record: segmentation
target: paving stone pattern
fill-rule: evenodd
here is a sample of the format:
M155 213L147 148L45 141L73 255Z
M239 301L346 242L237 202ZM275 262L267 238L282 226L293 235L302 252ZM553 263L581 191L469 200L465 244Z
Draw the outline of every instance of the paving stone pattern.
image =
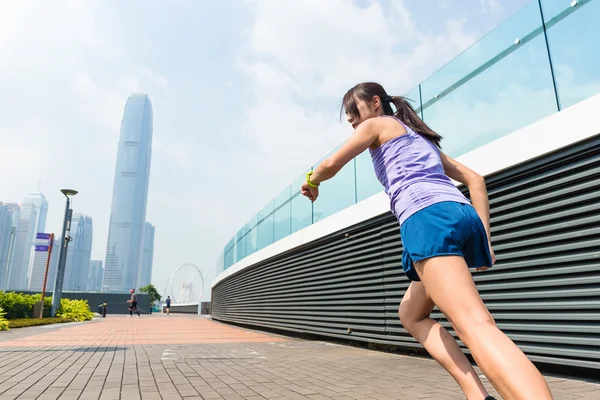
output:
M308 341L234 327L196 316L152 314L136 318L113 316L84 323L17 329L0 333L0 400L9 399L154 400L203 399L465 399L455 382L432 360L388 353L317 341ZM557 376L547 376L556 399L600 399L600 383ZM491 393L496 395L488 382L484 380Z

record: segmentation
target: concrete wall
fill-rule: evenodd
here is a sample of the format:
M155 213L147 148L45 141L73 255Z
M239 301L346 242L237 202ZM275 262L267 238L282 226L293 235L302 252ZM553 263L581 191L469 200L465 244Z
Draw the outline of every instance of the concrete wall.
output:
M170 308L170 313L179 314L179 313L184 314L198 314L198 305L196 304L184 304L182 305L172 304ZM166 313L166 306L163 306L163 312Z

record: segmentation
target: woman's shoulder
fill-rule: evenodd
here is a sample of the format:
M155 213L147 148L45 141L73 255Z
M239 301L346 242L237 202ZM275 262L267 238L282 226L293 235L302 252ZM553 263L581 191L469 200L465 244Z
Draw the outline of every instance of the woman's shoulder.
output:
M376 144L375 142L373 148L377 148L391 141L400 137L406 136L409 132L406 126L400 120L395 117L385 115L387 116L381 116L377 118L372 118L372 129L376 131L377 137Z

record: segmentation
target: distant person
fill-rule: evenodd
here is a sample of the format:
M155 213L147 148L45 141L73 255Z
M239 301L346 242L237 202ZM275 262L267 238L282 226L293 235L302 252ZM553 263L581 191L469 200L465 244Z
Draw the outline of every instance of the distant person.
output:
M344 96L342 108L354 131L353 135L333 154L307 175L300 192L314 202L319 197L319 184L332 178L348 163L365 151L370 152L375 173L390 199L391 211L398 220L403 247L402 266L410 282L399 307L399 317L404 327L458 383L468 399L491 399L471 364L449 332L430 316L435 304L448 319L461 340L468 347L477 363L492 384L504 398L541 400L552 399L548 385L538 370L512 340L497 327L481 298L468 268L483 272L495 264L495 256L491 246L489 201L485 181L482 176L441 152L441 137L421 120L408 101L402 97L388 95L382 86L373 82L364 82L350 89ZM455 186L452 179L464 184L470 192L471 202Z
M127 301L130 303L129 310L129 314L130 314L127 318L132 317L134 309L137 314L136 318L140 318L140 314L137 308L137 296L135 293L135 289L130 289L131 299Z
M167 315L170 315L170 311L171 299L169 295L166 300L166 309Z

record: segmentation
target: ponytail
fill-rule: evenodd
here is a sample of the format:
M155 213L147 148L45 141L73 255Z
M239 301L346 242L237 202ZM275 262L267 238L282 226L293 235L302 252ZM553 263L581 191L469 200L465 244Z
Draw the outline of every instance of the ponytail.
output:
M430 128L417 114L406 98L399 96L389 96L380 84L373 82L363 82L350 89L344 96L340 113L340 120L344 110L347 114L359 116L357 100L361 100L369 103L375 96L379 97L382 103L383 112L387 115L393 116L397 118L417 133L434 143L438 148L442 148L440 144L442 137ZM392 105L393 104L396 110L394 113Z
M392 115L400 120L410 127L412 130L433 142L437 147L441 149L441 144L442 136L441 136L430 128L418 115L414 110L412 106L407 99L401 96L386 96L389 102L383 101L383 107L385 114ZM389 103L393 104L396 108L396 112L393 112Z

